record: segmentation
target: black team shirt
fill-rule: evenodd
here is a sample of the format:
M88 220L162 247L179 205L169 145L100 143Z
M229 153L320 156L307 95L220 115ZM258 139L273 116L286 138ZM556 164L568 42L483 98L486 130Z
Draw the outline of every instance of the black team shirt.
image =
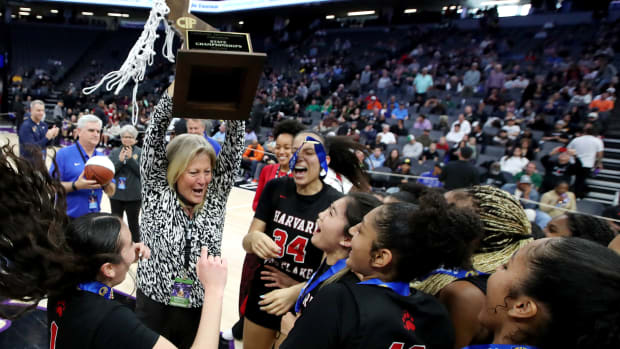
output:
M454 330L447 311L434 297L416 290L409 296L402 296L390 289L373 285L363 285L344 283L326 285L304 311L280 348L283 349L328 348L393 349L452 349L454 341Z
M63 297L49 299L47 312L50 338L50 349L88 348L93 349L111 349L130 348L134 349L147 348L152 349L160 336L140 322L132 310L118 302L92 293L77 290Z

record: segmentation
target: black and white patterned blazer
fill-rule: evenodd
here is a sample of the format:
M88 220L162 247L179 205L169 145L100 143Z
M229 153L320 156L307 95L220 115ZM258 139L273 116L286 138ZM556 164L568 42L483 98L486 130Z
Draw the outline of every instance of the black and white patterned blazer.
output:
M170 188L166 178L168 162L166 155L165 132L171 120L172 100L165 92L155 109L149 126L146 132L141 158L142 198L140 229L141 239L151 250L151 259L139 262L137 277L138 288L147 296L153 300L165 304L169 303L174 280L183 270L185 238L186 229L189 225L189 217L184 212L179 202L176 191ZM204 290L197 277L195 268L202 246L207 246L211 255L220 255L221 244L225 215L225 206L234 181L235 175L240 165L244 144L244 121L229 121L224 145L218 157L212 180L209 185L204 206L194 214L194 219L188 277L195 281L190 298L192 307L202 307Z

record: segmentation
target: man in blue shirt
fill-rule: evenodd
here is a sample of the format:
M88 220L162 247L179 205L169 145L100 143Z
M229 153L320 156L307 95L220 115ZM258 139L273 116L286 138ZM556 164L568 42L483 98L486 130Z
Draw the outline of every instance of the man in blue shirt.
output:
M444 164L441 162L436 162L432 171L427 171L420 174L420 177L417 182L426 186L434 188L443 186L443 183L439 180L439 176L440 176L443 169Z
M221 149L221 145L214 139L208 136L206 131L208 122L208 120L202 119L187 119L187 133L191 134L195 134L204 136L206 140L210 143L216 153L216 157L220 153Z
M84 178L84 168L87 161L93 156L104 155L95 149L100 140L102 122L96 115L84 115L79 119L76 131L78 132L78 141L73 145L60 149L56 154L55 162L50 169L51 176L59 178L67 193L67 215L74 219L89 213L96 212L100 212L102 194L104 190L108 196L112 196L115 191L115 185L112 181L104 185L100 185L94 180L88 180Z
M59 129L55 126L49 130L46 123L42 122L45 115L45 104L39 100L31 101L30 108L30 117L25 119L21 125L18 132L19 138L20 154L22 157L31 159L33 151L41 151L44 159L46 152L45 147L59 134Z
M405 109L405 105L404 102L402 102L398 105L398 109L393 110L392 113L393 118L399 119L400 120L404 120L408 119L408 111L409 110Z

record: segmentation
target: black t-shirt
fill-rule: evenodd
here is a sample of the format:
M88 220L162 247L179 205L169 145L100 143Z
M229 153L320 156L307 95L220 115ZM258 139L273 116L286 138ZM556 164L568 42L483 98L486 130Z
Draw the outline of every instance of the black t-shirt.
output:
M105 349L116 348L152 348L160 336L144 325L129 308L116 301L107 299L95 294L76 290L65 297L49 299L47 315L50 332L50 348L54 349L77 348Z
M434 297L416 290L409 296L402 296L390 289L372 285L351 285L344 283L335 283L323 288L319 297L311 303L299 319L280 348L284 349L323 348L358 348L379 349L400 348L407 349L417 345L435 349L452 349L454 342L454 330L447 311Z
M285 177L272 180L267 183L261 195L254 217L266 223L266 228L264 233L271 237L282 250L280 257L263 261L262 271L265 265L272 265L287 274L292 278L300 282L309 279L321 262L323 252L312 245L310 241L315 227L315 223L319 213L327 208L334 201L343 195L328 185L324 185L321 191L314 195L308 196L299 195L296 191L296 186L293 178ZM259 277L254 280L263 284Z
M324 287L327 287L327 285L323 286L326 281L323 281L305 295L300 305L300 312L302 313L317 296ZM360 282L357 276L353 272L349 270L346 274L342 275L342 277L335 283L346 283L352 285ZM317 272L317 278L328 270L331 266L326 263L322 263Z
M479 184L480 182L479 174L477 169L474 165L467 161L458 160L456 161L451 161L446 164L439 179L444 182L444 187L448 190L463 188Z

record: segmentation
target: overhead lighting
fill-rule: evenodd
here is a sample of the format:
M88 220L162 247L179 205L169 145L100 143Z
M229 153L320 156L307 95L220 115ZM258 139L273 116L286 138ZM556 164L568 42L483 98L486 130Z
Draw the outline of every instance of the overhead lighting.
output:
M457 12L459 14L460 14L464 11L462 10L464 9L461 8L457 9L456 13Z
M450 10L454 10L457 8L455 7L457 6L453 5L449 7Z
M60 12L56 9L51 9L50 12L54 14L58 14L56 13Z
M449 7L445 6L442 8L442 11L446 11L448 8Z
M13 14L12 13L11 18L16 18L16 16L17 15Z
M244 25L244 21L239 21L238 24L240 25Z
M375 13L375 11L374 10L370 10L368 11L360 11L348 12L347 16L357 16L374 15Z
M40 15L37 15L36 17L37 19L41 19L44 18Z
M114 17L122 17L122 14L120 13L107 13L107 16Z
M515 4L520 2L520 0L498 0L494 1L489 1L481 2L480 5L483 6L506 5L504 4Z
M122 18L129 18L129 14L122 14Z
M17 13L21 16L29 16L30 14L30 12L19 12Z
M335 19L335 15L326 15L325 19L330 20Z
M31 10L31 8L21 7L18 9L21 11L30 12Z
M406 14L412 13L416 13L417 11L417 9L405 9L404 12Z
M80 13L84 16L92 16L95 14L92 12L82 12Z

